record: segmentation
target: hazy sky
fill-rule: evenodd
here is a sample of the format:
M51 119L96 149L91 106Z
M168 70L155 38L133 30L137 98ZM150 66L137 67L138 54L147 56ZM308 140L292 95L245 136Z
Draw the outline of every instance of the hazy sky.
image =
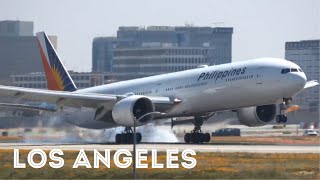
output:
M78 71L91 71L91 59L92 41L95 36L115 36L118 26L143 26L158 25L181 26L187 23L191 23L197 26L215 26L214 22L225 22L219 26L234 27L233 40L233 61L243 60L266 56L283 58L285 42L309 39L320 39L320 0L223 0L219 1L211 0L129 0L88 0L84 1L76 0L0 0L0 20L11 20L34 21L34 32L45 30L50 35L58 35L58 52L68 69L72 69Z

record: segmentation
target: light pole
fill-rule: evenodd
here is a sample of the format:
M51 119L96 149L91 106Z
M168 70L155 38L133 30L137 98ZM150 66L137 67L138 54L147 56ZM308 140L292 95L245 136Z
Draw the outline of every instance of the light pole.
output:
M133 171L134 179L136 179L136 121L140 121L143 118L149 115L158 114L162 115L166 114L161 112L155 111L154 112L150 112L145 114L139 118L140 119L134 121L133 134Z

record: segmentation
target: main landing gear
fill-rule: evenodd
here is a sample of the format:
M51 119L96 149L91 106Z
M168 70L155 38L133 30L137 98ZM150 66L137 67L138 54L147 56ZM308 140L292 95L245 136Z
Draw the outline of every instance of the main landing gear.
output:
M120 134L116 134L115 139L116 143L119 144L132 144L134 139L134 135L131 127L126 127L124 133ZM142 138L142 137L141 133L137 132L136 135L136 143L140 143Z
M201 127L203 124L203 117L197 116L194 118L194 122L193 122L195 127L194 128L190 133L186 133L184 137L185 142L188 143L194 143L196 144L205 142L209 142L211 137L209 133L202 133L201 128Z
M286 109L290 104L292 102L292 98L283 98L283 102L279 104L279 115L276 116L276 122L279 123L286 123L287 121L287 116L286 114L282 114L282 111Z

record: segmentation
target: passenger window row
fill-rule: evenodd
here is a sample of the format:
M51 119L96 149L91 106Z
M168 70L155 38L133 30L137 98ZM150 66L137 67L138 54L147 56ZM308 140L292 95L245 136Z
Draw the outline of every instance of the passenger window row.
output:
M153 92L151 91L147 91L143 92L139 92L135 93L137 95L144 95L151 94Z
M251 79L255 76L251 75L247 75L247 76L233 77L235 78L226 79L226 82L235 81L245 79Z

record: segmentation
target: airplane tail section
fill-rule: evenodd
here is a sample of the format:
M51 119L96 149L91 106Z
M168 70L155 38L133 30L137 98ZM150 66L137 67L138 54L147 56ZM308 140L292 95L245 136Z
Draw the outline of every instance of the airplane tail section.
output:
M68 72L64 66L58 55L46 34L43 32L39 32L38 34L37 32L38 45L44 69L46 76L48 87L49 90L66 91L72 92L77 90L77 88Z

